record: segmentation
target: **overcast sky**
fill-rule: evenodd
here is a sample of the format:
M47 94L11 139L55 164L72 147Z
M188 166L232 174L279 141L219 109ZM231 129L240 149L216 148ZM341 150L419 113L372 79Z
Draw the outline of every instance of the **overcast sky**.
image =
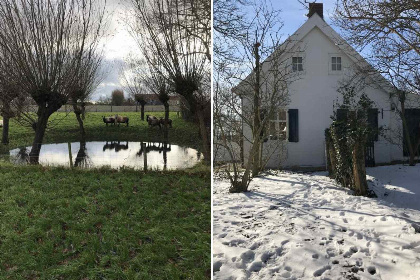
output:
M107 36L103 39L104 53L104 61L103 65L105 73L105 78L103 82L92 95L92 100L97 100L102 97L110 97L113 90L122 87L119 76L119 72L123 63L125 58L131 53L140 55L136 43L129 33L129 28L127 25L129 19L128 6L128 0L107 0L107 4L106 13L109 18L109 22L107 32Z
M135 42L129 33L129 29L127 25L129 19L129 9L127 0L107 0L107 13L110 17L109 22L108 36L105 38L103 43L105 47L104 52L104 68L106 72L106 76L103 82L92 95L92 100L97 100L102 97L110 97L112 90L122 87L119 76L119 72L124 59L131 53L141 55ZM296 0L287 0L277 1L273 0L273 8L282 10L281 16L284 26L282 30L285 35L292 35L307 19L306 15L308 11L303 5ZM336 0L324 0L324 18L327 23L331 24L330 15L333 11L334 5ZM340 33L338 29L333 26L336 30Z

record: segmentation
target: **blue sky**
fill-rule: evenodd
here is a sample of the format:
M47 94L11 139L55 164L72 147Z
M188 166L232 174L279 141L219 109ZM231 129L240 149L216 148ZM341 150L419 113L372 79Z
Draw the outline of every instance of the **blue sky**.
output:
M290 35L294 33L307 19L306 15L309 11L303 5L296 0L286 0L281 1L273 1L272 4L275 9L281 9L281 15L284 26L282 30L285 35ZM330 14L332 14L335 6L336 0L325 0L323 1L315 1L318 3L323 3L324 9L324 17L325 21L333 27L336 31L340 33L340 30L333 26L330 18ZM306 5L308 8L309 4Z

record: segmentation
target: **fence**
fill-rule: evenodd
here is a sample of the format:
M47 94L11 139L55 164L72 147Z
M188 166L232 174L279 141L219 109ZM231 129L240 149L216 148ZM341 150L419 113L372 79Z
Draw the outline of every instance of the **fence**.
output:
M123 106L101 105L87 105L86 108L86 112L141 112L141 106ZM145 105L145 112L164 112L164 105ZM70 105L63 105L57 112L72 112L74 108ZM181 110L179 106L169 106L169 111L174 112L180 112ZM37 106L31 106L29 111L36 112L37 110Z

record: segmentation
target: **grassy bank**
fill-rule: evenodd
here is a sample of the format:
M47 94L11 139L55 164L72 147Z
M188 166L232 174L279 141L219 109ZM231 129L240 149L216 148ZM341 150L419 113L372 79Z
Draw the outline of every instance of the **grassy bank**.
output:
M15 167L5 163L0 163L0 279L204 279L209 278L210 270L210 175L206 167L183 171L141 173L129 170L118 171L102 170L73 170L61 168L46 168L37 166Z
M191 169L179 171L155 171L147 173L125 169L118 171L107 169L86 170L33 166L15 166L0 160L0 279L210 279L210 218L211 212L210 167L202 164ZM150 129L145 121L140 121L140 113L123 113L130 118L130 126L105 126L101 117L112 113L88 113L85 122L87 141L139 141L158 142L163 140L163 132L156 127ZM52 116L53 121L45 136L44 143L79 142L78 126L74 114L57 113ZM200 141L197 127L171 114L173 128L169 130L169 142L200 149ZM10 146L4 147L6 151L12 148L31 145L34 133L30 128L21 127L12 120L10 130Z
M140 121L140 112L114 113L98 113L95 112L86 114L85 125L87 141L142 141L159 142L163 141L163 131L156 127L149 127L146 121ZM74 113L64 114L66 113L55 113L50 118L50 124L44 139L44 143L76 142L80 140L80 134L78 124ZM176 113L170 113L170 117L173 121L173 128L170 128L168 134L169 142L173 144L183 145L198 149L201 149L201 141L198 132L198 128L194 123L186 122L181 118L177 117ZM24 146L31 146L34 135L32 128L21 126L12 119L10 125L10 144L8 149ZM116 115L115 114L123 115L129 117L129 125L127 128L124 123L118 126L105 125L102 120L102 116ZM152 114L158 117L164 117L164 112L153 112Z

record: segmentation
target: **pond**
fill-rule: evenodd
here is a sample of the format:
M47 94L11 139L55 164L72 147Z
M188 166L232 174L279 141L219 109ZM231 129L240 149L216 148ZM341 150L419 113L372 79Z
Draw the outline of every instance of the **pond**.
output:
M106 142L82 142L51 144L46 144L42 145L38 163L45 166L73 166L83 168L92 168L109 167L115 169L126 167L137 169L167 170L182 169L191 167L198 163L203 158L202 154L192 148L168 144L170 143L143 142L108 141ZM29 154L31 147L17 148L10 151L10 161L16 164L27 164L29 161Z

